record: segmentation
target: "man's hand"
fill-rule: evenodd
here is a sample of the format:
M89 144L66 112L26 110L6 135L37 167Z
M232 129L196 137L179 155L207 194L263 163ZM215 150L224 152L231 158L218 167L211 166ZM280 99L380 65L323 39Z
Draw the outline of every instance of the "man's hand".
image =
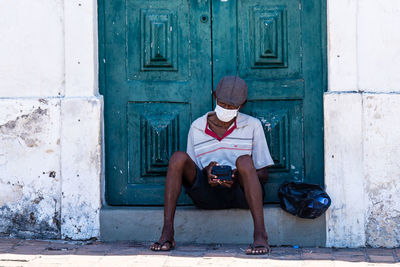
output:
M225 180L221 180L215 175L211 173L212 169L214 166L218 166L218 163L213 161L209 165L203 169L203 173L208 176L208 182L212 188L213 187L220 185L229 188L231 188L234 183L234 181Z
M239 173L237 169L233 169L235 170L232 170L232 180L219 180L220 182L219 184L225 187L230 188L232 187L236 180L237 181L239 178Z
M220 184L225 187L230 188L231 188L234 183L234 181L232 180L220 180Z
M234 180L238 180L239 179L239 175L240 175L237 169L233 169L235 170L232 170L232 179Z
M215 174L214 176L211 172L213 167L219 164L213 160L212 162L210 162L208 166L203 169L203 173L208 177L208 182L212 188L213 187L214 187L220 184L221 184L221 182Z

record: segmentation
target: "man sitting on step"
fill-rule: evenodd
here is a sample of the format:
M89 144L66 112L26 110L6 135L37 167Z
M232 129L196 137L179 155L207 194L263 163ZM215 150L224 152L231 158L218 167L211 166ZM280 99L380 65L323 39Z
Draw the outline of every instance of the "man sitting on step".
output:
M164 223L161 235L158 241L151 245L150 249L156 251L167 251L175 247L174 234L174 218L177 201L183 185L187 194L191 197L195 206L204 209L222 209L235 208L250 209L254 225L253 244L246 250L246 254L264 254L269 252L268 239L264 223L263 206L264 189L263 185L268 179L267 167L273 165L273 161L270 155L261 123L258 119L238 112L245 104L247 100L247 84L237 76L225 76L218 84L214 95L217 104L215 110L207 113L193 122L188 133L187 152L177 151L170 158L165 184L164 209ZM232 170L232 179L226 179L222 180L212 173L213 166L230 166Z

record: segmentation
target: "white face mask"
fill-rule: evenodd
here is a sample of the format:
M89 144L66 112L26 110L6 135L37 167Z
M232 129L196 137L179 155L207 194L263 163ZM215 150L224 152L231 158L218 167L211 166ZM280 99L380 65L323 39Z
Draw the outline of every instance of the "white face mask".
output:
M216 114L218 119L224 122L227 122L233 119L233 118L237 116L238 112L239 109L227 109L223 108L217 104L215 110Z

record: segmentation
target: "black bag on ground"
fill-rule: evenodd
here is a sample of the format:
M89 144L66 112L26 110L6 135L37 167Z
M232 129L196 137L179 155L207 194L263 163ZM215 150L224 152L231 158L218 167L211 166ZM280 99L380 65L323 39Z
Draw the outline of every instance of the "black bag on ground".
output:
M306 218L313 219L318 217L324 213L328 209L331 204L331 199L321 186L315 184L311 184L294 182L284 182L280 187L278 191L278 196L280 200L280 204L281 208L290 213L301 218Z

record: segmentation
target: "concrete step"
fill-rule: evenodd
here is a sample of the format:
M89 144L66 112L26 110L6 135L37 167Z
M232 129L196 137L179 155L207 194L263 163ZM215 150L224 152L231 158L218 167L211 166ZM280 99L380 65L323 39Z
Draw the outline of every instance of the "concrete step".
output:
M251 215L249 210L234 209L224 210L203 210L192 207L178 207L175 217L175 240L178 242L187 242L200 244L205 243L223 243L240 244L252 242L252 237L253 225ZM101 236L102 240L107 241L129 240L140 241L157 241L161 232L163 220L163 207L126 207L104 206L101 210L100 216ZM324 215L316 219L311 220L298 218L289 214L284 211L277 205L264 205L264 215L266 227L269 237L269 241L271 245L296 245L304 247L307 246L325 246L326 236L325 219Z

